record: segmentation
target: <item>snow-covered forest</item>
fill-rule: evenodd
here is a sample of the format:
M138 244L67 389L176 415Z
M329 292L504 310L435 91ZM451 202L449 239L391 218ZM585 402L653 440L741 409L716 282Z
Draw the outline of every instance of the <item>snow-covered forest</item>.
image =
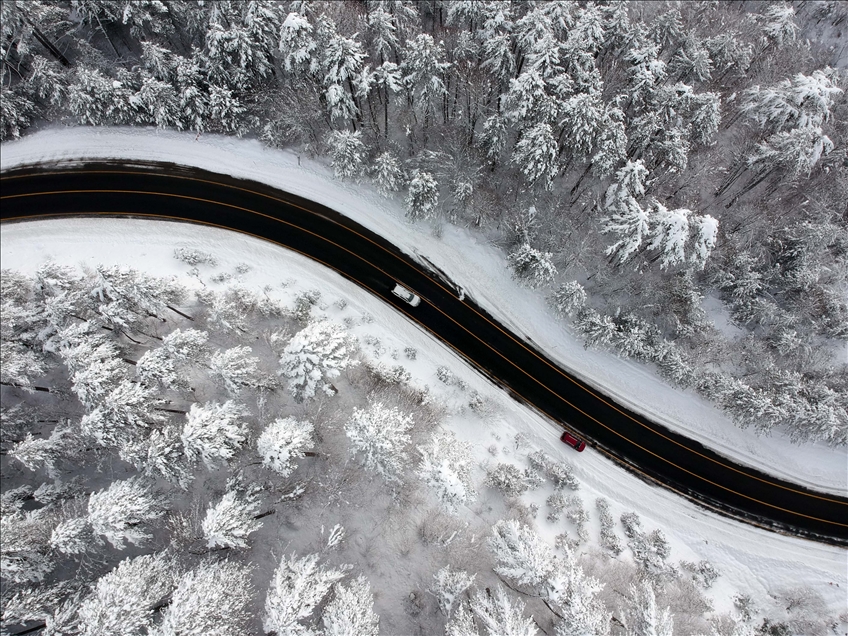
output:
M45 122L142 125L256 136L268 144L328 158L340 180L371 180L382 193L403 198L410 219L474 227L503 248L516 277L535 289L593 345L648 364L675 386L692 389L726 410L739 425L765 433L777 427L799 442L819 440L842 446L848 441L846 254L846 126L846 4L838 2L619 2L400 1L324 2L127 0L15 1L3 1L2 136L9 140Z
M250 634L393 635L446 633L451 636L656 634L825 634L841 621L815 589L774 581L765 599L733 586L715 585L723 575L709 560L688 560L688 549L623 504L584 490L579 467L544 449L526 426L514 433L498 390L462 368L433 363L430 356L386 334L390 327L344 297L288 279L273 287L250 285L251 264L220 265L215 254L186 246L173 250L175 276L156 276L123 266L72 267L49 261L30 274L3 270L2 530L0 537L4 633L168 635Z

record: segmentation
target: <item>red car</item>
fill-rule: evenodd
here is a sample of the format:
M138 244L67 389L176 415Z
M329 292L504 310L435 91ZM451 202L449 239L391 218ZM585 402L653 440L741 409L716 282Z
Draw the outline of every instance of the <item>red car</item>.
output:
M561 441L567 444L575 449L576 451L581 452L585 449L586 446L585 442L579 439L572 435L568 432L564 432L561 437Z

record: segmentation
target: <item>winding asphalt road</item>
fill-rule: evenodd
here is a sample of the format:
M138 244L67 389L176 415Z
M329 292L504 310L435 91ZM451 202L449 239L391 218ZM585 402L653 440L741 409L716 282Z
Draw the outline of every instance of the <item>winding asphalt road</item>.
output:
M518 399L527 402L584 439L592 449L603 453L644 479L670 489L711 510L762 527L836 545L848 545L848 499L810 490L734 463L694 441L669 430L625 408L557 366L531 344L515 336L469 298L459 300L457 289L436 272L428 271L384 239L331 209L261 184L167 164L134 164L94 163L20 169L4 172L0 184L0 219L3 223L77 215L129 216L188 221L233 230L271 241L303 254L331 268L391 304L460 353ZM421 296L422 304L412 309L389 292L397 281Z

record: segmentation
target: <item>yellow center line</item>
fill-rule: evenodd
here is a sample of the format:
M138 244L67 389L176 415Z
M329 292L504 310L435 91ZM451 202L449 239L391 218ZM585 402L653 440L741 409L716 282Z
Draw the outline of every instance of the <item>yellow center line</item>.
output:
M751 479L801 495L843 505L848 505L844 502L827 497L797 490L747 473L731 465L726 464L692 449L642 423L596 394L571 378L558 367L553 365L530 348L471 307L470 308L481 318L528 352L580 388L622 415L657 435L694 454ZM401 282L361 256L342 246L322 236L291 223L260 212L239 206L191 196L147 191L125 190L113 190L84 190L54 191L38 193L29 193L17 195L0 196L0 199L6 199L55 194L86 193L114 193L143 194L170 197L191 200L233 208L267 218L274 221L288 225L310 234L345 251L376 269L391 279ZM507 358L504 354L499 351L445 313L428 300L433 307L454 323L511 364L517 369L564 402L588 418L637 447L659 458L673 466L716 486L743 497L758 501L693 473L644 448L575 406L552 389ZM168 178L177 178L222 186L260 196L288 205L314 215L313 211L280 198L236 186L232 186L194 177L175 176L156 174ZM389 254L397 258L392 252L361 233L335 221L331 221L334 223L374 245ZM78 171L92 173L148 175L152 173L127 171ZM806 516L763 502L759 503L802 516ZM21 175L10 177L2 177L0 180L5 179L24 178L29 175ZM432 281L449 294L452 293L437 281ZM421 274L427 276L426 272L414 267ZM59 172L40 174L68 174ZM546 413L552 420L558 419Z

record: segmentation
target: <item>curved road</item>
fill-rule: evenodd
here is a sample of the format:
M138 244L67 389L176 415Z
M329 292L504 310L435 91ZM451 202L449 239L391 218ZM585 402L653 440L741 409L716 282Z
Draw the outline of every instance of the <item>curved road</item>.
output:
M426 270L386 240L330 209L264 185L168 164L139 164L125 165L118 163L95 163L11 170L2 174L0 217L3 222L68 215L126 215L194 222L239 231L288 247L326 265L391 304L460 353L518 399L524 400L588 441L589 445L643 478L669 488L711 510L770 529L836 545L848 545L848 499L810 490L734 463L694 441L669 430L621 406L557 366L540 351L514 335L468 298L461 302L453 284ZM389 293L396 281L413 290L423 299L419 306L413 309Z

